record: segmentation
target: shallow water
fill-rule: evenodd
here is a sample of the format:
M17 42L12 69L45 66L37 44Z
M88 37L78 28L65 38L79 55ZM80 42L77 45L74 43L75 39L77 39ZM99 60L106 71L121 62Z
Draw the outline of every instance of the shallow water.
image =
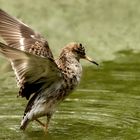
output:
M135 53L130 50L128 51L123 51L119 52L116 56L116 60L112 61L108 61L103 63L98 67L90 65L89 67L84 67L83 77L80 85L75 92L68 97L58 108L58 110L51 121L48 134L45 134L41 127L35 122L31 123L25 132L19 130L20 123L26 102L25 100L20 98L16 99L16 95L18 91L12 72L5 73L1 71L0 82L0 139L13 140L39 140L37 139L43 140L47 139L48 140L100 140L136 140L140 139L140 75L140 64L139 53Z

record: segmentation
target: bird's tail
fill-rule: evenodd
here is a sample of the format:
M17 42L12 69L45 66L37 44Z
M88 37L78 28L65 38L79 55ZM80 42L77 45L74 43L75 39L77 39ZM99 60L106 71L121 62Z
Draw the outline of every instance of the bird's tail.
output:
M30 121L32 121L32 117L33 113L32 115L33 112L30 112L34 103L35 98L36 100L37 94L34 94L33 97L32 96L28 103L25 110L23 120L22 119L20 128L21 130L25 130Z
M20 128L21 130L25 130L30 121L27 117L24 117L22 121L21 120L21 124Z

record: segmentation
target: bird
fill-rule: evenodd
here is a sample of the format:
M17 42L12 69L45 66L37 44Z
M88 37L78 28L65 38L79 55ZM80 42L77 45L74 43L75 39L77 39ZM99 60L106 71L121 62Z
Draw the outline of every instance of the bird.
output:
M49 123L58 105L73 91L79 85L82 73L82 67L80 61L81 59L85 59L94 64L98 65L98 63L86 55L85 47L80 43L76 42L72 42L65 45L57 59L55 59L47 41L41 34L35 31L27 25L19 20L15 17L0 9L0 37L6 42L4 43L0 42L0 53L6 57L9 60L16 77L17 85L19 87L19 91L17 96L23 97L28 100L27 106L26 106L23 117L21 121L20 128L21 130L25 130L31 121L37 121L47 132ZM39 120L40 117L46 117L46 121L44 123Z

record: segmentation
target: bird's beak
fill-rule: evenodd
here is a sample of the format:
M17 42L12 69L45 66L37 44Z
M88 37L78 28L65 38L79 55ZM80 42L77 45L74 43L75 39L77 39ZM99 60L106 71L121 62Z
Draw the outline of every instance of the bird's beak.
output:
M99 64L90 58L91 57L85 56L84 59L88 60L88 61L97 65L98 67Z

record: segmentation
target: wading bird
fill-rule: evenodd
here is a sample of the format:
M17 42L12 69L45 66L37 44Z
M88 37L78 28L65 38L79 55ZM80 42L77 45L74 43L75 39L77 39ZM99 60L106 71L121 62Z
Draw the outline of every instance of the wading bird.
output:
M8 58L10 62L16 76L17 81L17 85L19 86L19 96L24 97L29 100L24 113L23 120L22 118L20 129L24 130L30 122L35 120L40 124L47 130L49 122L58 104L66 98L75 88L79 84L82 72L82 68L80 63L80 59L85 59L97 65L99 65L94 61L86 56L85 49L81 43L70 43L63 48L59 58L55 60L47 42L40 34L34 31L28 26L17 19L11 16L2 10L0 10L0 36L5 40L6 44L0 43L0 51L4 56ZM47 116L47 120L46 123L42 123L38 118L43 116Z

